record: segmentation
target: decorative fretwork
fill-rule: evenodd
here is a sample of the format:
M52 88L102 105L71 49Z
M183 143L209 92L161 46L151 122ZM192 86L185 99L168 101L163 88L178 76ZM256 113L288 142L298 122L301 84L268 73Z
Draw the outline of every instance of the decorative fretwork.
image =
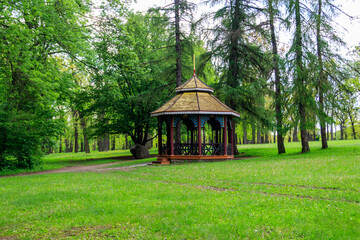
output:
M166 144L162 144L161 147L161 155L169 155L170 147Z
M199 127L198 126L198 115L189 115L189 119L193 122L195 128Z
M202 144L202 155L224 155L224 144L220 143L211 143L207 144Z
M183 143L174 143L174 154L177 155L198 155L198 146L197 144Z
M201 115L201 127L204 127L205 123L209 120L210 120L210 116L208 115Z
M223 126L224 128L224 117L221 115L219 115L214 118L217 120L218 120L222 128Z
M178 122L182 119L182 116L180 115L174 115L173 126L173 127L177 127Z
M233 145L229 144L227 146L227 153L228 155L232 155L233 154L232 151L232 146Z

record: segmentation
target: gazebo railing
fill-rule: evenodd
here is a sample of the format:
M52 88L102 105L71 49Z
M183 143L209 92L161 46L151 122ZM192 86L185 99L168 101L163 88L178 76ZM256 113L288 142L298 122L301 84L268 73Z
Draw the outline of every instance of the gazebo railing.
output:
M174 154L177 155L198 155L198 144L196 143L193 144L189 143L174 143ZM201 149L202 155L224 155L225 153L224 143L207 143L205 144L201 144ZM162 144L162 146L161 151L162 155L169 155L170 153L170 148L167 144ZM232 155L231 154L232 147L231 144L227 144L227 151L228 155Z
M224 144L222 143L205 143L207 144L202 144L202 155L224 155Z
M228 155L232 155L233 154L232 151L232 146L233 145L229 144L227 146L227 153Z
M166 144L162 144L161 147L161 155L169 155L170 147Z
M198 155L198 146L197 144L185 143L174 143L174 154L177 155Z

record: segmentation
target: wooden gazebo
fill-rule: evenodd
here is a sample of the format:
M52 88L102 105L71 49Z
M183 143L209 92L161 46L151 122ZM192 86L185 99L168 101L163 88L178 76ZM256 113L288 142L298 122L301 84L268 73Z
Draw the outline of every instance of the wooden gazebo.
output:
M233 159L233 150L234 146L233 131L233 117L239 117L239 114L224 104L212 94L214 90L199 79L195 74L182 85L175 89L177 95L158 109L150 114L151 116L158 117L158 160L153 163L167 164L176 162L197 161L216 161Z

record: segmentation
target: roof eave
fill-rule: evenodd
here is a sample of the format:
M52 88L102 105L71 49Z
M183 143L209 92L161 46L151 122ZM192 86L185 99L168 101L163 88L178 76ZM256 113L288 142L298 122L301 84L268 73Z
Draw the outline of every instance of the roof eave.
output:
M199 114L203 115L207 114L220 115L229 115L237 117L240 117L240 114L236 112L221 112L203 111L174 111L170 112L153 112L149 115L151 115L151 117L155 117L165 115L171 115L188 114Z
M198 91L205 92L209 92L213 93L214 91L213 89L201 88L188 88L186 89L176 89L175 92L189 92Z

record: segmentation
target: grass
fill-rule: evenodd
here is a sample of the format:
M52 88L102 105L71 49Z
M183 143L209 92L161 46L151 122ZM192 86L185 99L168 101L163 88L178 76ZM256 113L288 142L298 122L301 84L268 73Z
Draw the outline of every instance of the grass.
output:
M102 152L94 151L88 154L83 152L75 153L58 153L46 155L41 159L41 164L32 169L22 169L8 170L0 172L0 176L17 174L20 173L36 172L38 171L58 169L60 168L72 166L85 166L98 164L102 164L116 162L121 160L113 158L116 157L131 156L130 150L116 150L114 151ZM149 154L157 154L157 149L151 149ZM138 163L123 163L124 166L132 165ZM149 162L153 159L146 159L148 160L143 160L143 162ZM116 166L122 166L121 162L120 164ZM136 161L140 163L142 162Z
M359 239L360 232L360 141L329 141L329 149L321 150L319 142L311 142L311 153L299 154L300 143L286 143L287 154L277 155L275 144L257 145L241 145L239 150L247 156L259 156L253 158L224 162L181 164L166 166L156 166L140 167L128 172L114 170L106 173L90 172L22 176L0 179L0 238L39 239L230 239Z

